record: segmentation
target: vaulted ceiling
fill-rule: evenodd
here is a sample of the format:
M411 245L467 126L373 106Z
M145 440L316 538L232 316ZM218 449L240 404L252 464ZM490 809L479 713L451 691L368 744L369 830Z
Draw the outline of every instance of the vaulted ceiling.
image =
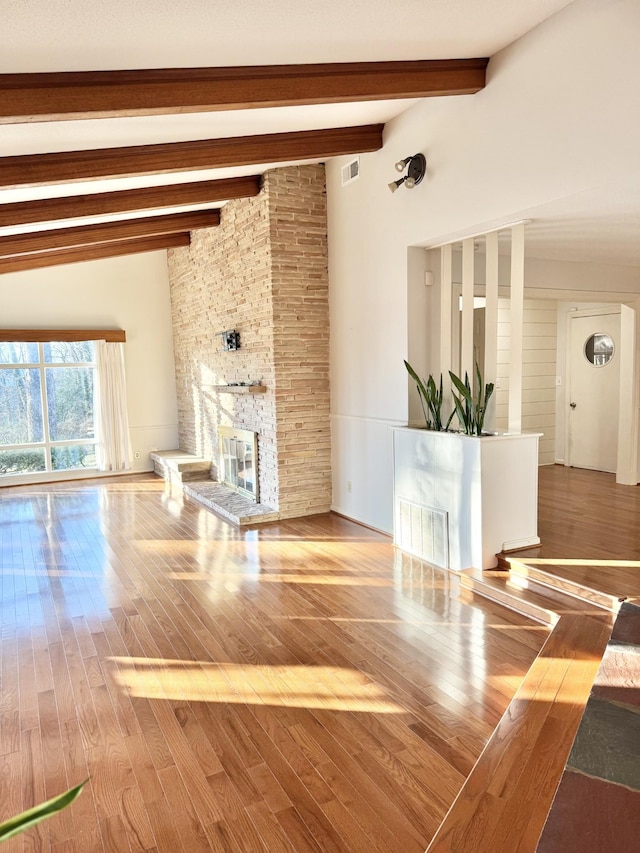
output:
M224 201L257 193L262 172L280 164L323 161L332 156L378 150L382 145L384 124L421 98L471 94L482 88L488 58L567 4L570 0L529 0L525 3L506 3L502 0L395 0L327 0L323 5L311 0L237 0L231 3L214 0L162 0L133 4L128 1L11 0L4 5L0 42L0 272L180 244L191 228L215 225Z

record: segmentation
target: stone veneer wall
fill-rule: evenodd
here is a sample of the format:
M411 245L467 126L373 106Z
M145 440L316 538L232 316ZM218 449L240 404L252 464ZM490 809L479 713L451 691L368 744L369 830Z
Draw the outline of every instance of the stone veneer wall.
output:
M220 227L192 232L191 247L168 251L174 333L180 448L213 459L215 477L218 459L218 426L223 423L259 433L260 501L278 510L281 518L328 511L331 497L329 397L329 341L326 206L324 166L286 167L266 173L260 196L230 202L223 208ZM267 393L239 395L218 392L211 386L257 379L267 386ZM240 332L241 348L236 352L222 352L217 330L234 329Z

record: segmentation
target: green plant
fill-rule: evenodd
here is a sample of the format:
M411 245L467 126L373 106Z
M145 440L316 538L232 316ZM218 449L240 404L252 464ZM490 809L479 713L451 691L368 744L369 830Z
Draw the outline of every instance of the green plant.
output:
M0 824L0 843L30 828L45 819L68 807L80 793L87 781L71 789L12 818Z
M17 449L15 450L6 450L0 451L0 474L5 474L22 473L32 471L43 471L45 467L44 454L43 449Z
M443 425L442 414L443 396L443 387L442 376L440 376L439 388L431 374L425 383L405 359L404 364L409 374L416 384L425 420L427 430L446 431L449 426L454 413L452 412L447 421L446 425Z
M464 382L450 370L449 372L451 380L458 393L452 393L456 413L464 434L481 436L488 403L494 390L494 382L483 385L481 373L477 361L475 365L477 392L475 397L466 371Z

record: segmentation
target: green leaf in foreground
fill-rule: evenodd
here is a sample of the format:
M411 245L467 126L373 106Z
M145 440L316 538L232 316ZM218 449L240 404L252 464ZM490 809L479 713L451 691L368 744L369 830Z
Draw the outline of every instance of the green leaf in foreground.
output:
M0 843L30 828L45 819L61 811L72 803L80 793L88 780L77 786L0 824Z

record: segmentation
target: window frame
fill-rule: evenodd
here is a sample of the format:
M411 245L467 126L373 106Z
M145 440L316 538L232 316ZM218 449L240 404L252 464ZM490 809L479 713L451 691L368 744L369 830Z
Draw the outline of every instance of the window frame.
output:
M94 476L98 471L96 464L90 467L58 469L53 467L52 449L60 447L71 447L81 445L90 445L95 448L97 441L94 430L94 438L84 439L77 438L51 441L49 420L48 397L45 372L49 369L57 370L64 369L91 368L93 372L93 380L95 388L95 371L96 367L95 352L92 362L55 362L45 361L44 347L48 343L64 343L87 340L96 341L85 337L64 341L53 339L30 341L24 338L11 342L22 343L37 343L39 360L35 362L0 363L0 370L35 369L39 370L40 386L40 402L42 415L43 441L17 444L0 444L0 451L44 450L45 469L41 471L26 471L0 475L0 484L8 484L7 481L21 482L34 476L38 478L73 474L78 471L89 472Z

